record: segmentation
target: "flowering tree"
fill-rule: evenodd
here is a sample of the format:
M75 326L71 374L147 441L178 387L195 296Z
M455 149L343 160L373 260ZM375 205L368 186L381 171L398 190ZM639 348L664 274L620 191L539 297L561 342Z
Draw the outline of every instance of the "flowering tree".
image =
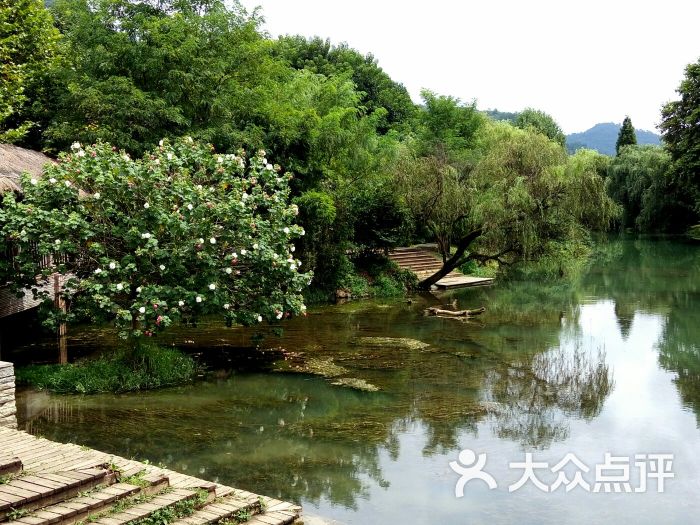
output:
M242 150L238 155L214 153L211 147L186 139L172 144L162 141L156 150L137 161L104 143L86 147L74 142L70 153L62 155L57 164L47 167L41 179L23 179L24 194L21 199L7 193L0 211L0 230L7 247L16 254L8 278L19 287L49 295L36 284L58 273L63 279L62 295L88 308L94 314L114 320L122 337L137 338L152 335L177 320L203 314L223 314L228 322L246 325L278 319L305 312L301 292L311 276L300 272L301 262L294 258L293 239L305 233L294 221L298 209L288 203L290 175L282 175L278 166L269 165L262 150L247 160Z

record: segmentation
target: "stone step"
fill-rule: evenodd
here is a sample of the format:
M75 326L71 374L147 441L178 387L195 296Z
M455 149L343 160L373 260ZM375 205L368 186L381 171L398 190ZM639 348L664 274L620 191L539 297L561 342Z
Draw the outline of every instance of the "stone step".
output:
M91 514L106 511L116 503L130 497L138 495L141 491L141 487L123 483L116 483L106 488L53 505L45 507L28 515L7 523L7 525L71 525L86 518Z
M189 516L175 521L170 525L204 525L215 524L223 520L230 521L237 521L240 523L245 516L252 516L261 512L261 506L259 501L252 502L233 496L229 496L220 498L198 510Z
M25 475L0 485L0 521L5 520L11 514L18 513L26 513L65 501L77 496L82 492L98 487L113 485L116 481L116 474L110 470L94 468L58 472L54 474L45 473Z
M442 267L442 264L438 263L431 262L427 263L415 263L403 264L399 264L400 267L406 269L408 268L413 269L421 269L426 268L424 269L436 268L438 269Z
M17 457L4 456L0 455L0 476L6 476L18 474L22 472L23 466L22 461Z
M94 525L122 525L147 518L156 512L171 509L179 504L196 499L198 495L196 491L185 489L173 489L173 490L156 496L147 502L137 504L124 510L124 511L108 515L90 522Z
M422 256L436 256L437 252L428 251L422 250L413 250L411 251L389 252L388 257L401 257Z

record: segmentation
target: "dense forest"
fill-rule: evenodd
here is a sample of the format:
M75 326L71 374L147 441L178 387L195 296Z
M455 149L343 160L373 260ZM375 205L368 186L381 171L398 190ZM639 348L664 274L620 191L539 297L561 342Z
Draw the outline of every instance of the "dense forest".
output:
M162 142L188 137L221 153L246 155L263 150L272 163L291 175L289 195L306 235L296 240L297 256L313 274L312 289L322 298L341 288L366 288L367 282L387 293L400 292L411 280L379 256L384 249L413 242L437 241L445 263L443 273L459 266L509 268L536 261L560 275L570 260L586 254L590 231L624 227L645 231L684 231L698 220L700 209L700 127L698 123L700 62L689 66L679 91L680 99L665 106L662 113L663 146L623 145L614 158L586 149L567 154L565 135L552 117L532 107L516 114L479 111L474 103L424 90L420 104L413 103L405 87L391 78L371 56L323 39L292 35L271 40L264 32L259 12L247 12L240 4L213 0L55 0L48 10L40 0L20 0L2 3L2 23L9 35L0 41L3 83L0 92L0 140L57 155L68 152L71 144L108 144L132 157L153 161Z

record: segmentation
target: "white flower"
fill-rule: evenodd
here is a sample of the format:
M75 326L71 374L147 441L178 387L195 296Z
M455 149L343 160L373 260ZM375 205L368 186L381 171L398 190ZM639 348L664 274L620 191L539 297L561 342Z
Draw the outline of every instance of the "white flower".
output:
M124 154L123 157L124 160L128 162L129 161L131 160L128 154Z
M283 316L283 313L281 312L279 312L276 316L276 317L279 321Z
M73 150L77 150L81 148L81 144L79 142L75 142L71 145L71 149Z
M302 304L301 307L301 311L306 311L307 308L305 304Z
M116 267L116 263L114 262L110 262L109 265L109 269L114 270Z
M223 306L224 309L228 310L230 308L230 304L229 303L225 303Z
M225 270L225 271L227 274L231 274L232 272L232 268L228 267Z
M241 249L241 255L246 255L247 251L245 249Z
M99 274L103 271L99 268L98 268L94 270L95 275L96 274Z
M151 234L147 232L146 233L142 233L141 236L142 239L149 239L151 236Z
M190 136L186 136L188 137L185 137L186 142L191 143L193 143L193 138Z
M160 163L160 159L155 159L154 163L157 165L161 164Z
M291 245L293 246L290 246L290 251L293 252L295 251L295 246Z
M216 289L216 284L214 283L210 283L212 284L208 284L210 285L208 286L211 291L212 289L212 291Z
M196 300L197 303L201 303L202 302L202 298L199 296L197 296L195 300Z
M273 171L273 167L270 163L266 164L265 168L268 170Z
M37 185L38 182L37 179L33 178L30 181L30 183L33 185Z
M147 202L144 203L144 208L147 209L150 207L150 204Z
M85 151L81 149L81 150L78 151L77 154L78 157L84 157L85 155Z
M136 288L136 292L139 293L141 293L142 289L142 287L140 286Z
M58 181L54 178L52 176L49 180L49 182L53 184L57 182Z
M144 314L146 310L143 306L139 308L139 312L142 314Z
M196 185L196 189L201 190L203 189L203 186L201 184L197 184L199 185Z
M70 187L71 186L71 182L67 180L65 181L64 182L64 183L66 187Z
M216 238L212 237L211 239L210 237L210 241L209 239L210 244L216 244Z
M166 266L162 264L159 267L161 271L164 271L166 268Z
M298 267L301 267L302 266L302 262L301 261L297 261L297 263L296 263Z
M187 205L187 209L191 211L193 209L193 205L191 203Z
M116 289L119 291L123 290L123 285L122 283L118 283L116 286Z
M101 195L99 192L95 192L93 196L96 200L100 199Z
M239 258L238 257L237 253L235 252L232 253L232 258L235 259Z
M289 234L290 233L290 229L287 227L286 226L283 230L285 234Z
M167 153L167 155L166 155L168 160L172 160L173 158L173 157L172 153Z
M300 235L303 236L305 235L305 230L302 228L300 232Z
M184 301L180 300L179 302L178 300L178 304L180 307L184 306L185 302L184 304Z
M262 322L263 319L261 315L258 315L257 317L257 321L260 322Z
M243 200L247 200L249 197L250 196L246 193L243 193L241 197Z
M162 138L159 142L159 146L161 146L162 147L164 143L164 141Z
M219 164L224 162L224 160L222 156L218 156L217 159L217 163L219 163Z
M258 244L256 243L254 244L253 245L253 249L256 250L258 249Z
M296 271L297 268L295 264L291 264L290 266L290 270L295 271Z

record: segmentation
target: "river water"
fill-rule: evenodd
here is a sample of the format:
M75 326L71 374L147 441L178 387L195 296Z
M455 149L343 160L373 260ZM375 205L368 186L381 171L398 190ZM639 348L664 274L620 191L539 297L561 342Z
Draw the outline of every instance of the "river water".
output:
M165 465L176 470L302 504L306 512L349 524L400 523L576 524L631 522L637 524L692 523L700 511L700 430L700 246L669 239L624 239L601 242L591 265L578 279L561 282L504 282L490 288L468 289L437 296L423 295L407 300L368 300L311 309L308 317L285 322L282 337L268 336L253 349L249 331L225 328L210 320L191 331L174 330L167 341L203 354L216 370L194 385L140 394L84 396L54 396L27 390L19 394L20 424L33 433ZM479 478L465 482L462 498L454 495L459 476L449 465L460 460L466 468L474 461L465 448L485 457L482 471L493 479L495 489ZM468 322L423 316L426 306L487 307L485 315ZM73 344L113 344L99 329L76 330ZM531 478L518 488L528 453L539 487Z

